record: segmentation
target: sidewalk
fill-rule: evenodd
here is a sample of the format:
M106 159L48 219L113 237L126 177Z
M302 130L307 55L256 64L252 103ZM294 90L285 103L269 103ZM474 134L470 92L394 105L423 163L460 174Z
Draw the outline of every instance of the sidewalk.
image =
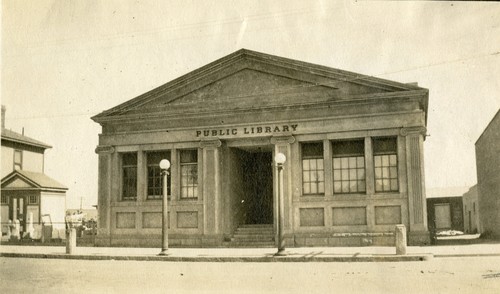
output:
M72 255L66 254L65 246L23 246L1 245L0 250L0 257L9 257L42 258L69 259L102 260L174 261L201 262L304 262L308 261L317 262L365 262L422 261L438 257L494 256L500 256L500 244L472 244L474 245L445 246L407 247L407 255L395 255L395 247L317 247L287 248L288 256L274 256L276 248L170 248L168 256L158 256L159 248L94 247L77 247Z

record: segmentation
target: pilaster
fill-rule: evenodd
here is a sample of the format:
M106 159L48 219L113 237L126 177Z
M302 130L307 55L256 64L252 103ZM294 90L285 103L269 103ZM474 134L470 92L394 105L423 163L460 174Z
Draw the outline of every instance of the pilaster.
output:
M95 151L98 155L98 163L99 167L98 172L98 228L98 234L103 237L109 236L110 233L111 219L110 211L111 207L111 187L112 179L111 181L112 169L112 157L115 152L114 147L101 145L96 147Z
M282 186L278 189L279 182L277 168L273 157L274 175L274 189L275 193L274 207L274 219L275 227L278 222L279 196L276 192L281 190L283 194L284 216L284 224L285 240L287 240L286 234L288 234L292 228L293 210L292 197L291 193L292 189L291 170L292 163L297 159L292 158L291 144L295 143L295 138L292 136L273 136L270 141L275 145L274 152L274 156L279 153L283 153L286 157L286 161L283 165L282 176ZM289 241L285 242L289 244Z
M424 127L414 127L410 128L402 128L400 134L406 137L406 171L408 187L408 202L409 224L409 241L411 245L428 244L430 240L427 225L427 219L424 175L423 152L423 141L426 130Z
M220 162L219 162L221 142L219 139L205 140L200 141L200 146L202 154L202 173L204 213L204 235L215 235L220 233L221 228L219 228L221 222L220 218L222 217L221 209L220 176Z

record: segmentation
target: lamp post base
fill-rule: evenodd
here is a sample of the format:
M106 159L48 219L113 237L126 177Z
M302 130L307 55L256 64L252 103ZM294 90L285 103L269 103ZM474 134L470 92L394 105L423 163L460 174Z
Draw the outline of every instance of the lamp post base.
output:
M167 250L169 249L162 249L162 251L157 255L162 256L166 256L170 255L169 251Z
M273 255L276 256L286 256L289 254L285 251L284 247L283 249L278 249L278 251Z

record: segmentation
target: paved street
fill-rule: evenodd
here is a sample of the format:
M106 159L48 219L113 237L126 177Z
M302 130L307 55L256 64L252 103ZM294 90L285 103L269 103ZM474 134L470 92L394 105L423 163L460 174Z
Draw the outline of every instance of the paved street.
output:
M99 261L20 258L0 258L0 276L2 293L180 293L261 293L265 292L288 293L434 293L498 293L500 289L500 257L459 257L435 258L430 261L420 262L376 262L340 263L329 262L289 263L230 263L127 261Z

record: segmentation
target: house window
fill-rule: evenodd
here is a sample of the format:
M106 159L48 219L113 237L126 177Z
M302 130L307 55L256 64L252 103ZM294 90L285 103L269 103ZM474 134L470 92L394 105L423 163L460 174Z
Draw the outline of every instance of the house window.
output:
M1 195L1 204L8 204L8 199L6 195Z
M394 136L393 138L377 138L373 139L374 169L375 167L375 192L396 192L399 190L398 179L397 140Z
M37 199L38 200L36 195L30 195L28 198L28 205L35 204L37 204L38 203Z
M163 182L162 178L161 170L159 166L159 162L163 159L171 160L170 151L159 151L155 152L147 152L147 168L148 174L147 199L163 199ZM170 171L167 177L167 195L170 195L171 180Z
M306 143L302 144L302 178L303 194L305 195L324 194L324 175L323 142L319 143Z
M197 150L180 150L180 160L181 182L181 190L180 199L197 199L198 195L198 174L197 170L198 166L197 161L198 161Z
M334 193L342 194L351 193L362 193L366 192L365 171L364 142L363 138L358 140L340 141L335 141L332 143L333 161L333 169Z
M124 153L122 156L122 200L137 200L137 153Z
M14 150L14 170L22 170L22 151L20 150Z

